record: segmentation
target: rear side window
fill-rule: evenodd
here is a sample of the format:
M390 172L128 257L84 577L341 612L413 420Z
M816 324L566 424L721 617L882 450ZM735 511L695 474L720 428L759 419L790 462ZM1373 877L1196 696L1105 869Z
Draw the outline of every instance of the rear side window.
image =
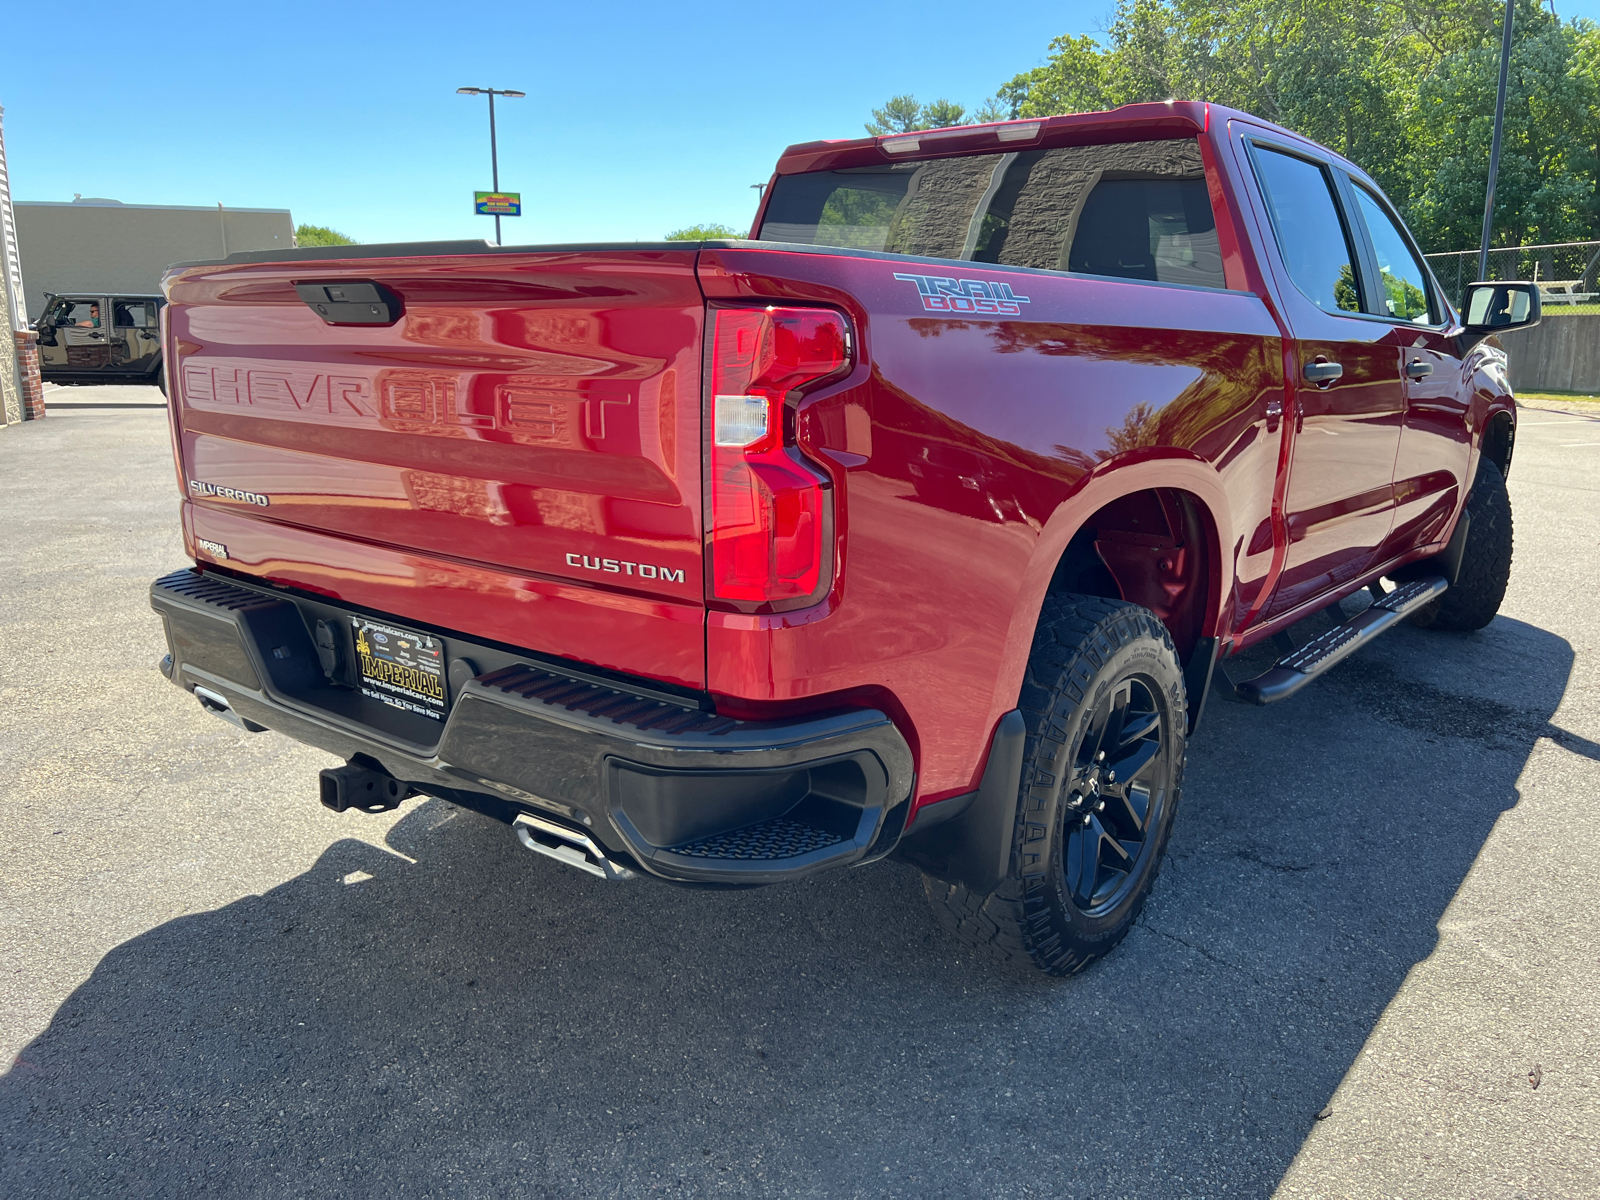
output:
M1259 146L1255 151L1258 175L1272 212L1272 220L1282 257L1294 284L1318 306L1328 312L1361 312L1361 302L1350 243L1335 201L1332 182L1324 168L1308 160Z
M114 323L116 327L153 328L158 327L157 306L154 301L115 300L114 305Z
M979 155L780 176L758 235L761 239L1221 288L1225 286L1215 221L1197 141L1184 139Z

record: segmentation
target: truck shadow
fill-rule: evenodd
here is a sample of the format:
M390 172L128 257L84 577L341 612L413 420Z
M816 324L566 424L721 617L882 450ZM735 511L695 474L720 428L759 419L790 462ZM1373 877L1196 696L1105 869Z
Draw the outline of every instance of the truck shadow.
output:
M915 872L892 863L777 889L720 892L602 883L525 853L502 826L430 800L393 827L387 851L354 839L334 842L310 870L263 895L167 923L111 951L0 1081L0 1190L9 1195L115 1193L536 1194L742 1193L1147 1196L1270 1192L1411 967L1434 949L1437 923L1502 812L1517 802L1516 781L1536 739L1549 736L1592 758L1600 749L1549 726L1571 670L1572 648L1547 632L1506 619L1468 638L1400 630L1291 702L1265 711L1214 702L1194 749L1170 859L1140 925L1114 956L1078 978L1052 982L998 970L945 939L927 913Z

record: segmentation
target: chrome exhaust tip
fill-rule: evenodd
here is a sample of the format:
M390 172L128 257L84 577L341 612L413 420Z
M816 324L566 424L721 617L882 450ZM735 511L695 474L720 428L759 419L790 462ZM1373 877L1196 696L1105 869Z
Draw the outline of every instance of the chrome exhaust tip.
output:
M609 860L602 849L587 835L528 813L522 813L515 818L512 825L518 839L525 848L600 878L610 880L623 880L635 878L636 872Z
M220 717L244 731L253 733L264 732L266 727L242 717L233 710L227 698L211 689L198 685L193 688L193 693L204 710Z

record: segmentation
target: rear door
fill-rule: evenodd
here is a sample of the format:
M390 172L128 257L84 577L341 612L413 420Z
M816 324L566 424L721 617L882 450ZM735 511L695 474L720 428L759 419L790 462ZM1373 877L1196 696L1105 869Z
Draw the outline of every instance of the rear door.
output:
M135 296L112 296L111 301L111 366L117 373L144 376L151 371L160 352L160 337L157 300L153 297Z
M1288 544L1276 589L1264 611L1267 618L1282 614L1362 574L1373 562L1394 520L1393 473L1405 409L1399 350L1386 323L1372 319L1361 266L1361 247L1345 208L1345 195L1331 166L1300 148L1253 138L1246 144L1274 242L1273 264L1286 317L1295 337L1296 409L1292 417L1292 453L1284 507Z
M169 380L177 380L180 442L195 535L229 548L228 566L544 652L696 686L703 680L699 367L703 313L692 251L632 250L481 254L195 267L169 279ZM461 591L480 591L480 621Z

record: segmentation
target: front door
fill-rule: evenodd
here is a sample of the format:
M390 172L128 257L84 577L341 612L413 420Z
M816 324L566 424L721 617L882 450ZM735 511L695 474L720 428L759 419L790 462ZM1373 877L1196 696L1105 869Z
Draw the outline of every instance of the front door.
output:
M1391 326L1369 315L1352 225L1345 212L1341 189L1329 166L1297 150L1260 141L1249 147L1278 253L1275 264L1287 321L1294 335L1292 365L1296 378L1295 412L1290 413L1292 448L1284 506L1287 544L1277 586L1261 615L1279 616L1358 577L1374 562L1394 520L1394 468L1406 406L1399 347L1391 340Z
M111 318L105 298L96 296L74 296L65 298L66 304L57 306L55 320L57 344L63 349L61 369L67 375L103 374L111 365Z
M1449 314L1412 240L1384 201L1358 181L1350 180L1350 192L1371 252L1374 301L1369 310L1389 323L1385 341L1400 352L1406 399L1406 411L1394 476L1396 515L1380 560L1440 539L1459 505L1473 446L1467 415L1473 395L1449 323Z

